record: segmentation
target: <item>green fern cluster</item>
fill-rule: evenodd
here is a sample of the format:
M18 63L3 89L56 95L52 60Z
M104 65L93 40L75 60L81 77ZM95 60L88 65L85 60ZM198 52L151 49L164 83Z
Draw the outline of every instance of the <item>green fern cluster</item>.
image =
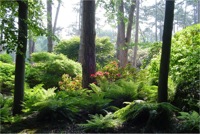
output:
M91 119L86 121L88 122L84 124L80 124L81 128L82 126L84 130L88 132L114 132L114 130L120 128L122 125L122 120L119 119L114 117L112 113L106 113L108 114L104 116L100 114L100 115L97 114L89 116L91 117Z
M35 87L30 89L26 84L24 99L24 103L23 105L24 107L23 112L28 113L35 111L37 111L38 108L36 107L35 106L36 103L45 101L48 98L55 95L55 90L57 89L53 88L47 90L42 87L44 85L40 84L36 86Z
M195 112L197 111L194 111L190 112L178 112L181 114L177 117L180 121L180 125L179 126L180 132L197 133L200 131L199 125L200 123L200 117L199 113Z
M0 95L0 123L13 123L21 120L22 118L21 116L17 115L16 116L12 116L12 111L11 113L13 102L13 97L8 97L7 95L7 97L2 95L1 93Z

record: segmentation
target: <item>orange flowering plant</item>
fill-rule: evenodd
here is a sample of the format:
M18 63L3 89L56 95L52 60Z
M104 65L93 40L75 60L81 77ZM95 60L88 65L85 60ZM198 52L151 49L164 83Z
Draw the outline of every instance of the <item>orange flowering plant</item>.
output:
M71 78L68 74L64 74L62 75L62 79L63 80L59 81L59 88L62 90L69 90L67 91L82 89L81 85L82 87L82 77L81 76L77 76L73 78Z

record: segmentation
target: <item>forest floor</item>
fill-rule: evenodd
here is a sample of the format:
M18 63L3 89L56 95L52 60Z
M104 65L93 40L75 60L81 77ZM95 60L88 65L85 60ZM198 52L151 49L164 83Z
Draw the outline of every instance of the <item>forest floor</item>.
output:
M79 123L75 124L64 121L38 121L35 115L30 115L32 116L25 118L27 119L22 120L19 122L11 124L1 124L0 127L0 133L17 133L22 134L27 133L25 134L42 133L87 133L77 124ZM129 126L128 128L124 128L120 130L116 130L115 132L108 132L111 133L138 133L140 132L138 128L132 127ZM92 133L94 132L90 132L88 133ZM108 133L107 131L106 133Z
M50 121L49 122L45 121L38 121L34 115L30 117L28 117L28 118L16 123L12 124L1 124L0 129L0 133L25 133L29 134L36 133L84 133L83 129L76 124L68 123L70 122L58 121L54 122Z

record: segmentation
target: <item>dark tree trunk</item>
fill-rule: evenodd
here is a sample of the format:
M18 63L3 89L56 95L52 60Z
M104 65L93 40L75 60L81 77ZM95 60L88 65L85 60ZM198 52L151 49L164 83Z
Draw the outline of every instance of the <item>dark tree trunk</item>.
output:
M139 28L139 3L140 5L139 0L137 0L136 5L137 3L137 7L136 20L136 27L135 40L134 53L133 62L133 66L136 67L136 66L137 60L136 62L137 58L137 54L138 46L138 42Z
M165 16L164 25L163 39L162 50L161 56L160 71L159 77L158 90L158 102L167 102L168 98L168 78L169 66L170 58L171 42L173 26L174 10L174 6L175 0L166 0Z
M19 2L18 16L19 20L18 21L19 30L18 31L18 42L16 58L15 73L15 79L14 96L13 113L13 115L20 114L22 110L22 106L24 95L24 86L25 68L25 58L27 46L27 23L26 23L28 11L28 4L20 0L17 0L18 4Z
M126 60L124 56L125 56L125 49L127 49L125 45L125 30L124 15L124 5L123 0L121 0L121 2L119 6L119 14L120 14L122 15L118 15L118 27L117 42L117 58L119 61L120 62L119 65L121 67L125 66L127 60Z
M52 34L52 0L47 0L47 26L48 34L49 34L47 38L49 38L46 40L48 40L47 44L48 52L52 52L53 51L53 47Z
M92 78L90 76L96 72L96 67L95 50L95 29L95 0L84 0L82 3L83 9L82 26L82 38L83 52L82 69L82 76L83 78L82 83L82 87L85 88L89 88L89 84L94 82L96 81Z

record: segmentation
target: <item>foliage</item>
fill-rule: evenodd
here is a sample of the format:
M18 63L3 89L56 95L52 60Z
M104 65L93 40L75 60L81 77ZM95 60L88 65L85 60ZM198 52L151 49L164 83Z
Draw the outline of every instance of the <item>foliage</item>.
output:
M55 93L54 93L56 89L55 88L49 89L47 90L42 87L43 85L41 84L39 85L38 85L34 87L31 90L27 85L25 89L24 102L23 106L24 106L23 112L27 113L35 111L39 110L38 109L34 107L34 104L41 101L41 102L46 100L48 98L55 95Z
M119 80L114 83L105 83L101 85L102 90L105 92L105 97L111 99L112 99L112 101L110 105L119 107L120 108L124 106L123 102L130 102L134 100L135 98L136 100L137 94L137 88L134 82L130 81L127 81L123 79Z
M99 116L98 114L92 115L89 117L92 119L86 121L88 122L84 124L78 124L82 127L83 127L86 132L112 132L116 129L120 127L122 125L122 121L121 120L114 117L112 113L108 113L104 116L100 114Z
M39 53L33 53L32 55L32 59L34 63L32 65L27 71L26 81L28 82L31 87L41 83L44 84L44 88L58 87L58 82L60 81L63 74L68 74L71 78L76 77L76 76L81 74L81 67L79 63L74 62L74 61L67 58L64 55L60 54L59 55L51 53L43 52Z
M62 75L62 79L63 80L59 81L59 88L62 90L78 90L82 88L82 77L78 76L78 74L75 78L71 78L68 74L64 74Z
M75 61L78 61L78 53L80 42L80 38L78 37L74 37L69 40L63 40L61 41L55 46L54 51L59 54L60 54L60 53L65 55L69 58Z
M200 64L199 59L200 45L200 32L199 34L200 28L200 24L196 24L188 27L179 32L178 32L174 35L172 48L171 63L171 71L170 73L172 78L177 84L177 89L175 97L174 104L181 108L184 108L185 111L189 111L189 109L197 110L199 109L198 107L194 105L199 99L199 94L198 96L199 90L199 71Z
M2 9L0 14L1 22L0 28L4 30L2 30L2 35L1 46L3 43L3 50L5 50L9 53L13 51L16 51L17 41L17 36L18 29L16 24L17 24L16 19L18 16L18 5L17 1L10 2L8 1L1 1L1 9ZM29 33L30 33L35 36L42 35L46 34L45 29L42 22L43 10L42 10L44 7L43 3L40 1L30 1L32 2L28 2L29 17L27 21L27 22L29 29Z
M3 96L5 95L0 94L0 119L1 123L12 123L20 121L22 119L21 116L17 115L16 116L12 116L12 111L11 113L13 102L13 97Z
M172 48L171 63L171 72L172 78L175 82L179 83L184 82L193 82L199 80L199 70L200 64L199 59L200 45L200 32L199 34L200 28L200 24L196 24L186 28L183 30L179 32L178 32L174 35Z
M180 132L184 132L185 134L185 132L192 133L198 133L199 131L200 116L199 113L195 112L197 111L193 111L189 113L187 112L179 112L180 114L177 118L181 121L179 126Z
M97 73L91 75L91 77L95 78L97 80L97 84L99 84L103 83L107 81L112 82L114 82L118 80L123 78L124 79L129 80L127 81L132 80L134 80L137 72L136 71L134 67L133 69L129 63L125 68L121 68L119 67L117 62L115 61L113 61L111 62L105 66L100 70L96 72Z
M97 38L96 41L96 59L97 67L101 67L105 65L109 62L113 60L114 60L114 45L110 42L109 38L105 37L101 37L103 38ZM73 37L73 38L59 42L58 45L55 46L54 51L59 54L61 54L60 53L65 55L69 58L75 61L78 61L78 54L80 42L80 38L78 37Z
M13 62L13 61L12 57L8 54L0 54L0 61L5 62L3 63L8 63L12 64Z
M14 87L14 71L15 69L13 64L5 63L4 63L0 61L0 71L1 69L0 74L0 82L1 92L4 93L10 93L10 92Z
M172 132L172 130L169 130L173 128L173 121L174 123L173 116L174 112L178 112L179 110L179 109L172 105L168 103L162 103L158 104L154 103L145 103L142 101L136 101L129 104L125 107L121 109L120 109L114 113L115 117L117 117L123 120L127 126L131 125L135 124L134 125L138 126L143 127L144 132Z

